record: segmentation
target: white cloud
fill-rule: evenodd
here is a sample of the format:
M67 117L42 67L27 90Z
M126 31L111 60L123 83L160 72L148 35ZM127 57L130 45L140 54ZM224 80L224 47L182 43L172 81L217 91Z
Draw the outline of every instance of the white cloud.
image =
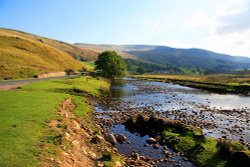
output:
M250 5L249 1L243 0L238 0L234 1L229 1L227 5L223 6L222 6L217 10L212 22L215 26L215 28L214 32L220 34L226 34L232 32L240 32L246 30L248 30L250 27Z
M246 56L250 57L250 47L249 49L250 43L250 39L249 41L250 34L250 30L247 30L249 31L229 33L222 36L217 34L209 35L211 36L206 37L201 41L200 46L201 47L216 51L220 52L225 53L236 55Z
M184 25L186 28L198 30L201 28L205 28L209 35L204 36L201 40L196 46L207 49L219 52L235 55L239 55L246 56L250 57L250 0L226 0L220 7L219 5L214 14L209 16L202 13L197 13L192 16L188 17L184 23Z
M209 21L209 19L205 14L201 13L197 13L188 18L184 21L184 27L192 29L200 27L206 25Z

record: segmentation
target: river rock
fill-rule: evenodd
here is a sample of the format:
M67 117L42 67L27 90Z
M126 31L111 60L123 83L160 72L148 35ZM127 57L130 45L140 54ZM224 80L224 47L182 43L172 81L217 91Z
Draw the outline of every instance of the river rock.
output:
M105 140L102 136L98 135L95 135L91 140L91 142L96 144L99 143L103 142Z
M130 154L130 155L133 159L137 161L140 160L140 155L134 151L133 150Z
M165 156L166 157L168 158L171 157L171 153L167 150L165 150L164 148L163 153Z
M123 143L126 141L126 136L122 134L118 134L116 138L118 142Z
M153 144L153 148L155 149L159 149L161 147L157 144Z
M146 142L150 144L154 144L157 143L157 140L151 137L147 139Z
M113 133L109 133L105 135L104 138L106 141L113 145L114 145L118 142L117 141Z

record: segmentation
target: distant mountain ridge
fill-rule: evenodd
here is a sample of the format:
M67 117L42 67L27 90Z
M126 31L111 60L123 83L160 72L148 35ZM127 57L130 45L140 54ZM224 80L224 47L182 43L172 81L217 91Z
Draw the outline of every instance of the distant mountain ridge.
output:
M94 50L98 52L101 50L115 50L121 53L124 53L129 56L138 61L151 64L158 65L161 67L169 68L174 67L192 69L200 69L204 71L210 72L212 73L225 72L242 68L250 68L250 58L237 56L232 56L224 54L221 54L206 50L202 49L190 48L192 49L186 49L174 48L166 46L148 45L101 45L81 44L79 43L74 45L82 48L86 48ZM124 58L129 59L126 55Z

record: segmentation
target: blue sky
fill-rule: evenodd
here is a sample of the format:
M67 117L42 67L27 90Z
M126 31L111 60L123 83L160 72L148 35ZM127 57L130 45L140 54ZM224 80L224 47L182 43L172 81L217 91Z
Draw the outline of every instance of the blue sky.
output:
M193 48L203 48L218 52L236 55L250 56L250 0L151 0L40 0L0 0L0 27L16 29L72 43L79 42L101 44L146 44L165 45L174 47Z

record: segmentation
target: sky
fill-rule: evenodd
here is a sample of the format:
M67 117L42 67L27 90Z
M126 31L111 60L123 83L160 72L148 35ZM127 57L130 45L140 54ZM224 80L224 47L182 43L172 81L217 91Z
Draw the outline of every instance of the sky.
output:
M144 44L163 45L180 48L200 48L226 54L250 57L250 0L0 0L0 27L20 30L38 35L60 40L71 43L79 42L97 44Z

